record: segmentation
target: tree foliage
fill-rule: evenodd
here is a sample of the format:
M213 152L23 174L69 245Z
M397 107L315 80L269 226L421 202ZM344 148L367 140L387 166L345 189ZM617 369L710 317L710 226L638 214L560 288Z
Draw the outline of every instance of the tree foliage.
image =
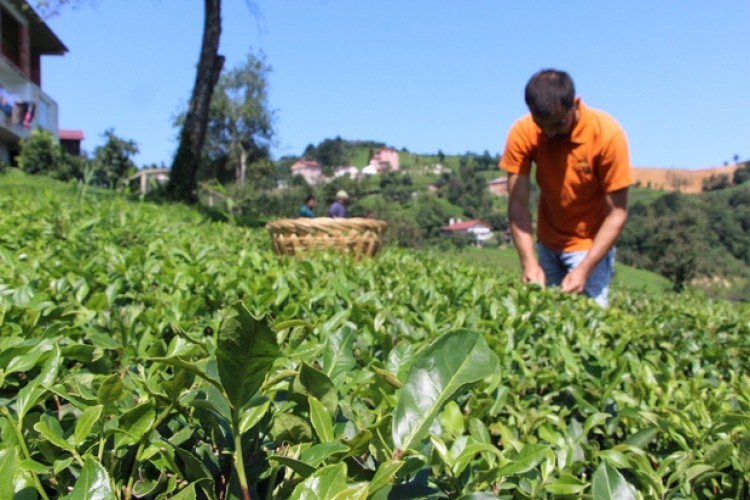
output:
M40 129L36 129L31 132L28 138L20 141L21 151L17 158L18 166L27 173L48 175L59 180L81 179L83 164L86 159L72 157L60 146L59 142L50 132Z
M700 197L689 196L678 193L667 193L648 205L639 202L629 209L629 219L618 242L618 255L624 263L657 272L672 280L676 289L681 289L693 280L703 277L730 276L745 272L750 260L750 194L747 189L735 192L730 197L719 191Z
M236 181L243 184L248 178L256 182L270 175L270 147L273 141L275 112L270 108L267 89L267 76L271 69L262 55L249 54L245 62L222 74L214 92L211 104L204 155L205 162L200 174L200 179L215 178L221 182Z
M733 183L736 185L742 184L750 180L750 162L743 164L743 166L736 169L733 175Z
M134 141L121 138L116 135L113 129L107 129L103 135L106 140L104 145L97 147L94 151L94 156L92 160L93 176L93 183L102 186L113 188L117 186L119 182L135 172L136 168L133 158L138 152L138 146Z

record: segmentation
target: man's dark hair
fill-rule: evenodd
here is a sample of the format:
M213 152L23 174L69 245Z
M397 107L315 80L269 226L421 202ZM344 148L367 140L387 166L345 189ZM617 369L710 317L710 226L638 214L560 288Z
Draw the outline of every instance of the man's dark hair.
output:
M314 195L308 195L305 199L305 203L309 203L308 202L316 199Z
M542 117L547 117L558 111L561 106L566 110L572 109L575 98L575 87L572 79L568 73L552 69L545 69L534 74L528 82L525 88L525 102L533 114Z

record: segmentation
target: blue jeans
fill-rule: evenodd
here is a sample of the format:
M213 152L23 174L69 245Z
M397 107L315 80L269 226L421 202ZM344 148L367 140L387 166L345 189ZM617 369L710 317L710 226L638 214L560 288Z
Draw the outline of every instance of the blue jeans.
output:
M588 251L563 252L550 249L538 242L537 249L539 263L545 274L546 284L550 286L559 286L567 273L578 267L585 257ZM609 285L613 274L615 257L615 250L613 246L596 266L588 277L584 289L584 293L595 300L602 307L608 307L608 297Z

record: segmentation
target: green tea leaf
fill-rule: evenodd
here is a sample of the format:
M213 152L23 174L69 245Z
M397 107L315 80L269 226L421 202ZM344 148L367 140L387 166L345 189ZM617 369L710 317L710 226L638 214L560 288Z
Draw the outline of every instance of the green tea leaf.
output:
M129 410L120 417L118 430L124 434L120 434L117 442L117 446L125 444L135 444L142 439L145 434L149 432L156 419L156 414L153 402L150 401L137 406Z
M526 444L523 448L509 463L499 468L496 473L500 476L509 476L526 472L537 466L544 458L549 447L544 445Z
M316 444L305 450L300 455L300 460L302 460L309 465L317 467L320 464L334 456L339 457L344 454L348 455L350 451L350 447L344 443L336 442L332 442L328 443L324 443Z
M223 387L235 412L239 411L257 392L273 363L280 355L273 330L266 321L257 319L250 314L243 304L239 302L232 307L224 318L220 326L218 346L216 353L220 379Z
M606 462L602 462L593 475L592 484L592 497L598 500L635 500L635 495L632 488L620 473Z
M241 434L243 434L258 424L270 408L270 402L267 401L261 405L250 408L244 411L241 417L239 429Z
M328 413L333 417L336 415L338 408L338 395L335 387L326 374L316 369L305 363L303 363L297 376L293 381L292 386L292 391L289 395L290 399L306 407L308 396L313 396L321 402Z
M0 500L13 500L14 496L14 491L9 486L14 484L16 475L19 465L18 449L14 447L13 448L0 450L0 484L5 485L0 490Z
M574 476L567 473L563 473L558 480L552 483L545 485L545 490L555 495L565 495L570 496L575 495L579 495L588 487L587 483Z
M349 486L340 491L331 498L331 500L366 500L368 497L368 484L363 482L353 485Z
M87 456L82 471L75 484L73 490L69 496L70 500L86 500L95 499L108 500L116 498L114 493L109 475L104 467L91 456Z
M292 443L298 443L312 440L312 430L309 424L303 419L296 415L285 413L275 415L273 422L272 429L272 434L277 441L284 441Z
M73 443L75 446L79 446L85 441L94 425L100 418L103 411L103 405L96 405L86 409L77 420L73 436Z
M327 337L326 346L323 352L322 360L324 372L329 378L335 387L344 382L346 376L357 364L352 352L352 347L355 335L355 331L348 326L344 326Z
M176 494L170 497L173 500L196 500L197 498L195 488L195 483L191 483L186 487L181 490Z
M717 466L731 457L733 449L733 445L730 441L722 440L711 445L705 452L704 458L706 463L712 465Z
M310 417L312 426L316 433L320 442L325 443L333 441L334 437L333 426L330 415L322 404L314 396L309 396L308 399L310 411Z
M317 471L312 475L307 478L295 488L290 498L291 500L324 499L334 498L333 497L347 488L346 477L346 465L342 463L334 465L326 466Z
M124 387L119 375L113 373L102 382L97 391L97 402L103 406L105 413L111 413L119 400L123 397Z
M213 378L209 372L201 367L204 363L191 361L178 357L150 357L149 360L170 365L183 370L199 377L222 390L222 386L220 380ZM180 385L179 390L183 389ZM184 380L180 379L181 383Z
M34 425L34 429L38 431L43 438L52 444L71 453L75 451L75 447L64 439L62 435L57 433L46 421L39 421Z
M406 379L403 387L399 390L397 402L393 417L392 435L395 444L399 449L406 450L420 441L426 434L429 427L442 407L462 386L475 382L493 374L500 370L497 356L490 350L481 334L467 330L456 330L443 335L418 354Z
M379 368L373 365L371 368L379 378L390 385L396 389L400 389L403 385L396 375L386 370Z
M650 427L641 430L630 436L625 440L625 444L638 448L643 449L656 437L657 433L657 428Z
M289 468L304 478L308 477L314 473L316 469L305 462L300 460L296 460L289 457L274 455L269 455L268 460L278 463Z
M398 460L390 460L380 464L375 474L369 484L368 493L372 494L391 483L391 482L397 473L403 466L405 462Z

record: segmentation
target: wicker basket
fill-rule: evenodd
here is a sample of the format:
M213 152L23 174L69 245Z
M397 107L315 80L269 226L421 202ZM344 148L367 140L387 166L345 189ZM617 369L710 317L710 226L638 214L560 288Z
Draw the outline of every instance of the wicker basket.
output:
M380 220L365 218L338 218L318 217L316 218L302 218L278 220L265 225L271 236L273 250L280 255L297 255L312 250L322 250L331 249L350 254L357 259L367 256L375 256L382 246L382 238L386 228L386 223Z

